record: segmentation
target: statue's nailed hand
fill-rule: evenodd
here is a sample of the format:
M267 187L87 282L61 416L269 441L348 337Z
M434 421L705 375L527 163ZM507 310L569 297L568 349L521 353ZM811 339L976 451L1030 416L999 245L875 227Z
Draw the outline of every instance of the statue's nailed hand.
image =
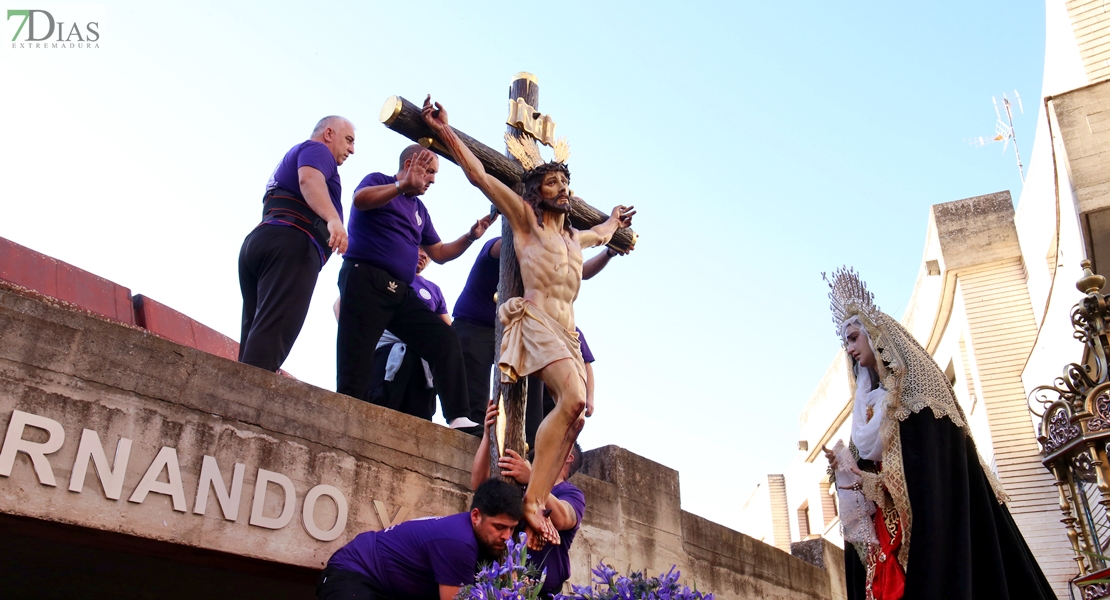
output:
M621 228L626 228L631 226L632 218L636 213L633 206L629 206L617 205L612 211L611 218L617 220Z
M422 110L422 115L425 122L437 135L441 134L448 126L448 116L446 111L439 102L433 104L430 94L425 99Z

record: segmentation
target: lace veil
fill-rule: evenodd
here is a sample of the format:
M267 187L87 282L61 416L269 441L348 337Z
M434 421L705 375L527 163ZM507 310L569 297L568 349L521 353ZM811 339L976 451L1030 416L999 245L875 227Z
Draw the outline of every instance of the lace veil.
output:
M825 278L830 288L830 308L839 335L849 320L857 321L867 333L876 352L876 367L881 385L887 390L879 430L882 447L881 485L868 485L866 472L863 490L869 498L887 510L896 509L902 528L902 544L897 557L903 568L907 566L912 531L913 515L906 485L899 426L902 421L926 407L930 408L936 418L948 418L971 439L971 431L947 378L930 355L902 325L874 305L874 298L854 270L842 267ZM999 502L1004 503L1007 499L1001 484L979 456L980 463ZM848 354L851 394L855 399L857 389L855 360Z

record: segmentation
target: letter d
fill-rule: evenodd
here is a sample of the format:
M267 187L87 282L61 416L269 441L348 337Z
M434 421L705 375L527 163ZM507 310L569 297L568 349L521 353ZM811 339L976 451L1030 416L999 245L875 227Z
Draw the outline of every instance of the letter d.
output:
M43 41L49 39L53 34L55 27L55 22L51 14L44 10L33 9L29 11L28 36L28 41ZM48 19L49 25L49 29L46 34L41 37L34 37L35 25L35 17L36 13L41 13Z

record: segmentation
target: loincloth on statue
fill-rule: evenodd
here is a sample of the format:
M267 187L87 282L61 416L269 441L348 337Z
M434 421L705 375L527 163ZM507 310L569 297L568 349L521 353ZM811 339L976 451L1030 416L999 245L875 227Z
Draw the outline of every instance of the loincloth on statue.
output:
M532 374L561 359L571 359L584 385L586 380L586 373L577 332L567 330L557 321L536 305L517 296L508 300L499 308L499 318L504 327L498 364L502 383L515 383L519 378Z

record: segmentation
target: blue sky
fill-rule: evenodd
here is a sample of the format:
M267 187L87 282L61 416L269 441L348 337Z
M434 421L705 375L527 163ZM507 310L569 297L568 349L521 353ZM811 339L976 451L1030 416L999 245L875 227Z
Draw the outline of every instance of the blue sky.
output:
M576 313L597 357L597 411L580 438L586 448L615 443L680 471L684 508L734 527L739 508L754 484L785 467L796 449L799 413L837 350L820 273L849 263L867 279L881 307L899 317L908 299L921 257L929 205L1021 186L1011 149L971 147L964 139L995 132L991 97L1019 90L1026 112L1016 115L1019 146L1030 151L1043 69L1044 5L1022 2L851 3L565 2L554 4L430 2L286 3L272 2L192 3L113 2L92 6L36 4L56 15L100 15L100 47L92 50L21 50L9 47L15 20L7 22L0 60L4 114L0 155L0 235L91 271L176 308L237 339L241 305L236 269L238 246L259 218L262 189L276 162L326 114L343 114L357 125L356 153L340 169L348 209L353 186L369 171L392 173L405 141L376 120L384 98L397 93L417 102L427 92L447 106L453 125L492 146L500 143L512 74L528 70L540 78L541 110L552 115L571 144L572 188L596 207L635 204L639 247L583 286ZM334 390L334 301L339 261L333 258L322 272L307 323L285 368L305 381ZM454 239L489 207L453 165L446 165L425 200L441 236ZM460 259L425 272L454 303L478 246Z

